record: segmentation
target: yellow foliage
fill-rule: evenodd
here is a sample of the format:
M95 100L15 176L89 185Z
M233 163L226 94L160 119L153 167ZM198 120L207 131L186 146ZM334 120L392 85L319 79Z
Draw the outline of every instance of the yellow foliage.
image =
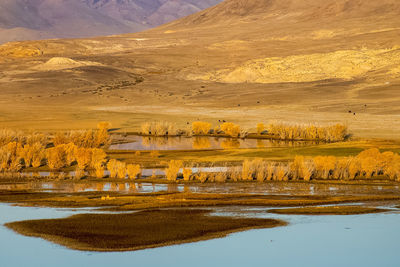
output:
M183 164L184 163L180 160L171 160L168 165L168 168L165 169L166 176L167 180L171 181L175 181L177 178L178 173Z
M83 170L84 170L88 167L91 162L92 156L92 149L88 148L80 147L75 150L75 157L79 168Z
M65 149L64 145L59 145L54 147L53 147L46 150L46 154L47 162L48 166L52 169L59 169L65 166L66 164L66 156Z
M332 156L318 156L313 159L314 161L315 168L319 176L318 178L322 178L327 179L329 178L330 172L334 170L336 165L336 157Z
M75 131L71 131L67 133L57 132L54 136L52 141L55 146L63 144L74 143L77 147L94 148L98 148L104 145L108 145L110 141L110 137L108 133L108 128L109 124L105 123L99 123L99 128L95 130Z
M103 149L97 148L93 148L92 150L91 148L91 152L90 157L91 155L89 166L90 164L90 167L94 168L102 166L105 164L107 155L106 154Z
M107 164L107 169L109 170L111 179L112 178L120 178L122 179L126 177L126 172L127 174L126 167L126 163L113 159L111 159Z
M190 180L192 173L192 169L190 169L184 168L183 171L183 175L184 181L190 181Z
M273 135L278 138L284 140L320 140L329 142L333 142L342 141L346 138L347 134L347 126L340 124L333 125L325 127L318 127L314 125L300 125L292 124L294 125L279 123L272 123L268 125L268 130L269 134Z
M146 122L141 125L141 133L147 135L160 136L177 135L178 133L178 129L177 129L175 124L167 122Z
M192 133L195 135L204 135L208 134L211 128L211 124L207 122L197 121L192 123Z
M102 165L96 165L95 168L95 176L98 178L102 178L104 177L105 167Z
M136 179L141 172L141 168L140 165L128 164L127 167L127 173L129 178L132 179Z
M126 164L125 162L117 161L117 178L121 179L125 179L127 174L127 169Z
M287 167L282 164L280 164L276 167L275 172L275 176L276 180L281 181L287 181L289 179L288 175L288 171Z
M220 125L220 129L226 134L232 137L239 137L241 132L240 126L233 123L227 122L224 123Z
M265 125L262 123L258 123L257 126L257 132L258 134L262 134L263 131L265 131Z
M253 180L251 166L251 161L249 160L244 160L242 166L242 180Z
M71 143L67 143L69 144L65 144L64 147L66 155L66 165L71 165L75 160L76 162L76 152L77 148L75 144Z

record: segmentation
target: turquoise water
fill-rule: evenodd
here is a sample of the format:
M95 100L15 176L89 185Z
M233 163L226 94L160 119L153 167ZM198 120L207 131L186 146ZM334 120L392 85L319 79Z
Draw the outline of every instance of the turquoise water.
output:
M60 209L16 207L0 204L0 267L27 266L69 266L136 266L140 267L151 266L202 266L306 266L400 266L400 256L398 245L400 241L400 213L395 212L376 214L349 216L303 216L271 215L264 213L255 213L259 216L264 217L281 218L291 223L289 226L270 229L254 230L232 234L225 238L132 252L104 253L73 251L41 239L18 235L4 227L4 223L17 220L62 217L81 212L90 212L90 210L82 211L76 211Z

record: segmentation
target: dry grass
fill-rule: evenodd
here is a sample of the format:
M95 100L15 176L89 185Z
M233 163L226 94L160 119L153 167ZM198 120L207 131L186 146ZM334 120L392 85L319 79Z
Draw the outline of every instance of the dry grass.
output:
M93 251L126 251L184 243L227 236L227 234L253 228L268 228L286 225L283 221L271 219L243 218L237 218L208 215L209 211L203 210L156 210L125 214L81 214L62 219L22 221L7 224L8 227L21 234L29 236L37 236L73 249ZM113 198L105 199L107 201Z

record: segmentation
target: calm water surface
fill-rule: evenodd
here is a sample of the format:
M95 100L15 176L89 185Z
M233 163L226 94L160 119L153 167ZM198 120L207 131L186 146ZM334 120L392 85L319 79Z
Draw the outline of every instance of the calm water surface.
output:
M290 226L270 229L254 230L233 234L225 238L160 248L132 252L102 253L73 251L38 238L26 237L14 233L2 225L7 222L27 219L50 218L58 218L81 212L90 212L90 210L82 211L77 211L62 209L14 207L0 203L0 266L4 267L23 266L69 266L137 266L141 267L148 266L197 266L201 267L208 266L342 266L399 266L400 258L398 247L400 236L400 214L395 212L379 214L350 216L297 216L257 214L262 217L281 218L290 222ZM260 211L254 208L254 212Z
M235 138L213 137L159 137L137 136L129 136L125 138L130 141L120 144L113 144L108 148L111 150L136 150L140 151L145 150L184 150L215 149L222 149L245 148L254 148L277 147L294 147L305 146L315 144L315 142L305 141L287 141L264 139L241 139Z

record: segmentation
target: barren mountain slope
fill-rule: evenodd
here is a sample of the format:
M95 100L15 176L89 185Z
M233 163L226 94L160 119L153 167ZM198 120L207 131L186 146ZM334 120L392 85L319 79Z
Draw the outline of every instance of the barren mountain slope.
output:
M101 119L107 119L123 129L135 127L142 121L148 119L171 119L183 126L193 119L204 119L217 124L219 118L232 120L253 128L257 122L277 119L289 122L315 122L322 123L345 122L357 136L376 136L394 138L400 129L400 2L393 0L372 1L346 0L227 0L217 6L151 30L135 34L76 40L56 40L12 43L0 46L2 102L2 121L20 128L21 115L30 110L29 125L36 125L39 117L43 128L63 128L61 121L79 121L87 125ZM49 69L55 58L63 57L69 68L57 66L54 70ZM55 106L63 104L63 109L50 112ZM68 58L82 65L76 68ZM95 62L83 66L81 62ZM15 112L10 111L10 101Z
M17 40L31 40L49 38L60 38L83 37L117 34L135 32L162 24L173 20L199 11L210 6L217 4L221 0L204 0L198 1L186 0L99 0L3 0L0 3L0 43Z

